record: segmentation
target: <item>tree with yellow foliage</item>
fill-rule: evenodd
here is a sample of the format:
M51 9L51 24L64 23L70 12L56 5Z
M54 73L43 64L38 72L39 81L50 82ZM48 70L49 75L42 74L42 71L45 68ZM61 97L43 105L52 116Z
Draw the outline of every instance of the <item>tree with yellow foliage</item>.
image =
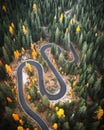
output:
M14 31L12 26L10 24L9 28L9 32L12 36L14 33Z
M2 5L2 11L6 12L7 10L6 6L4 5Z
M32 67L30 64L31 63L26 62L25 66L26 64L26 70L29 77L33 76L34 75Z
M27 98L29 101L31 98L31 97L28 93Z
M56 112L56 113L59 119L60 118L64 118L65 117L64 110L63 108L59 108Z
M19 126L18 125L17 130L23 130L25 129L21 126Z
M72 84L72 87L75 87L77 83L75 80Z
M31 130L28 128L26 128L26 130Z
M24 55L25 51L25 50L22 46L21 50L21 54Z
M25 25L22 25L22 31L25 36L27 32Z
M101 120L104 114L104 111L100 106L96 113L97 115L96 116L98 120Z
M26 61L26 69L31 72L32 72L32 66L28 63Z
M13 22L11 24L12 29L13 28L15 27L15 26Z
M50 100L49 108L53 109L54 107L54 103L51 101Z
M38 54L36 50L34 48L32 51L32 55L33 59L37 59L36 58Z
M76 33L80 32L80 26L79 24L76 28Z
M69 22L71 25L76 23L76 21L73 17Z
M35 130L39 130L36 126L34 129Z
M55 109L57 112L59 109L59 107L56 106Z
M34 2L33 7L33 11L35 15L37 12L37 6Z
M72 24L73 24L73 19L71 19L69 23Z
M7 64L5 64L5 68L8 75L11 75L12 73L12 71L11 67Z
M61 13L60 17L60 21L59 19L60 23L62 23L64 16L64 15L65 14Z
M56 123L55 122L52 126L53 129L56 130L58 129L58 124Z
M31 50L34 50L35 46L35 44L33 43L31 43Z
M68 26L66 29L66 33L68 33Z
M14 58L16 61L19 57L19 55L20 55L18 50L14 51Z
M19 119L19 122L22 126L24 123L22 119Z

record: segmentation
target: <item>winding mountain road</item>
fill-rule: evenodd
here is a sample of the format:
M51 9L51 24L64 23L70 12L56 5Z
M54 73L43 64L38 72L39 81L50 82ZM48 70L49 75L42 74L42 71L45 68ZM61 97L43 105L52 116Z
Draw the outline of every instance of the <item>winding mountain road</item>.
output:
M45 95L47 95L50 100L55 100L59 99L64 96L64 95L66 91L66 85L62 77L61 76L52 64L50 60L48 58L45 53L45 51L47 48L51 48L52 44L47 44L43 46L42 46L40 50L41 54L44 59L48 64L50 68L56 77L58 81L60 86L60 90L59 93L58 93L54 95L48 93L45 89L44 84L44 80L43 69L41 65L36 61L32 60L27 60L23 62L19 65L17 69L17 73L18 93L19 101L23 109L31 118L37 122L42 130L49 130L48 126L47 125L41 118L38 114L29 107L27 103L24 95L23 84L23 75L22 71L25 66L26 61L27 62L33 66L35 66L36 67L38 71L39 81L40 92L42 96ZM74 56L74 61L71 63L77 63L78 61L78 56L72 44L71 45L71 50ZM59 47L60 51L62 50Z
M23 87L23 75L22 71L25 66L26 62L30 63L31 65L36 66L37 70L38 68L39 78L39 82L40 84L41 80L44 80L41 78L41 74L43 74L43 72L40 64L32 60L29 60L22 62L19 66L17 70L17 78L18 88L18 92L19 102L23 109L26 113L27 114L34 120L39 124L40 128L42 128L42 130L49 130L49 129L46 123L42 120L40 116L29 107L25 99Z

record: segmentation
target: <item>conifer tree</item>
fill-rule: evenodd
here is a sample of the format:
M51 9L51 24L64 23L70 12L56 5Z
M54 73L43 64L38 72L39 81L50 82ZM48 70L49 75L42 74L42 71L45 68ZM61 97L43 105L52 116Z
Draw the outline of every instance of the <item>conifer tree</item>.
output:
M4 67L2 66L0 66L0 80L2 80L6 78L6 72Z
M49 107L49 100L47 96L48 95L44 95L42 98L42 100L43 104L47 107Z
M61 66L64 64L64 58L62 54L62 52L59 56L59 57L58 61Z
M58 44L59 44L59 43L60 39L59 41L60 37L60 32L58 26L55 33L55 43Z
M3 48L2 46L3 56L5 63L10 64L10 60L6 50L4 46Z
M34 102L37 98L37 90L36 86L32 85L30 90L29 93L31 97L31 98Z

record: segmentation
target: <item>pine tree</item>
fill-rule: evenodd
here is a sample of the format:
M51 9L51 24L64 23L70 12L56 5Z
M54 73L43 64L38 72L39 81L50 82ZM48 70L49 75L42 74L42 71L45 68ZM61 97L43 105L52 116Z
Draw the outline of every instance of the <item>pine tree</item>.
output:
M66 63L64 67L65 67L65 73L68 74L70 70L69 67L70 65L69 64L71 63L67 62Z
M64 58L62 52L59 56L59 57L58 61L61 66L63 66L64 62Z
M55 44L52 44L51 51L51 52L54 56L55 52Z
M2 66L0 66L0 80L2 80L6 78L6 72L4 67Z
M86 40L83 44L82 53L85 54L86 54L88 46L87 47L87 43Z
M5 63L10 64L10 60L5 48L6 47L2 47L3 55L5 62Z
M70 39L70 35L68 31L68 41L67 46L67 50L70 50L70 46L71 42Z
M11 42L10 37L5 34L4 39L4 43L6 47L7 45L7 49L8 47L10 51L12 50L11 47Z
M55 33L55 43L58 44L59 44L60 38L60 32L58 26Z
M8 55L10 62L12 61L12 51L13 50L9 49L8 44L7 45L5 42L4 47Z
M22 36L22 47L27 48L26 44L26 40L25 36Z
M70 130L70 127L68 122L66 122L63 124L63 128L61 129L66 130Z
M92 74L91 75L91 76L88 82L89 84L93 85L94 81L95 81L95 77L94 73Z
M71 40L70 42L70 36L69 32L67 33L65 33L64 40L64 48L67 50L71 49L70 48L70 44Z
M47 96L48 95L44 95L42 98L43 105L47 107L49 107L49 100Z
M79 40L79 44L78 44L80 48L81 48L83 41L83 33L81 33Z
M31 97L31 98L33 101L37 99L37 90L36 86L32 85L30 89L29 93Z

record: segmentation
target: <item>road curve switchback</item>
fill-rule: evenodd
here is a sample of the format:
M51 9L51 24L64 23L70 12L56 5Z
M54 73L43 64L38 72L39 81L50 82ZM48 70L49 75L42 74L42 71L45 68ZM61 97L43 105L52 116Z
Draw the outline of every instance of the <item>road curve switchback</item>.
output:
M47 48L51 48L52 44L47 44L43 46L42 46L40 50L42 56L47 63L50 68L56 77L57 81L58 80L60 87L60 91L56 94L53 95L47 92L44 85L44 75L42 66L37 61L31 60L27 60L23 62L18 66L17 71L17 77L18 95L20 104L23 109L31 118L37 122L42 130L49 130L48 126L47 125L36 112L31 109L27 103L25 98L23 86L23 75L22 71L25 66L26 62L27 62L33 66L35 66L37 68L38 74L39 84L40 92L42 96L45 95L47 95L50 100L57 100L64 96L64 95L66 92L66 85L63 79L60 74L55 68L52 64L51 61L50 61L45 53L45 51ZM71 45L71 50L74 56L74 60L73 63L77 63L78 61L78 56L72 44Z

